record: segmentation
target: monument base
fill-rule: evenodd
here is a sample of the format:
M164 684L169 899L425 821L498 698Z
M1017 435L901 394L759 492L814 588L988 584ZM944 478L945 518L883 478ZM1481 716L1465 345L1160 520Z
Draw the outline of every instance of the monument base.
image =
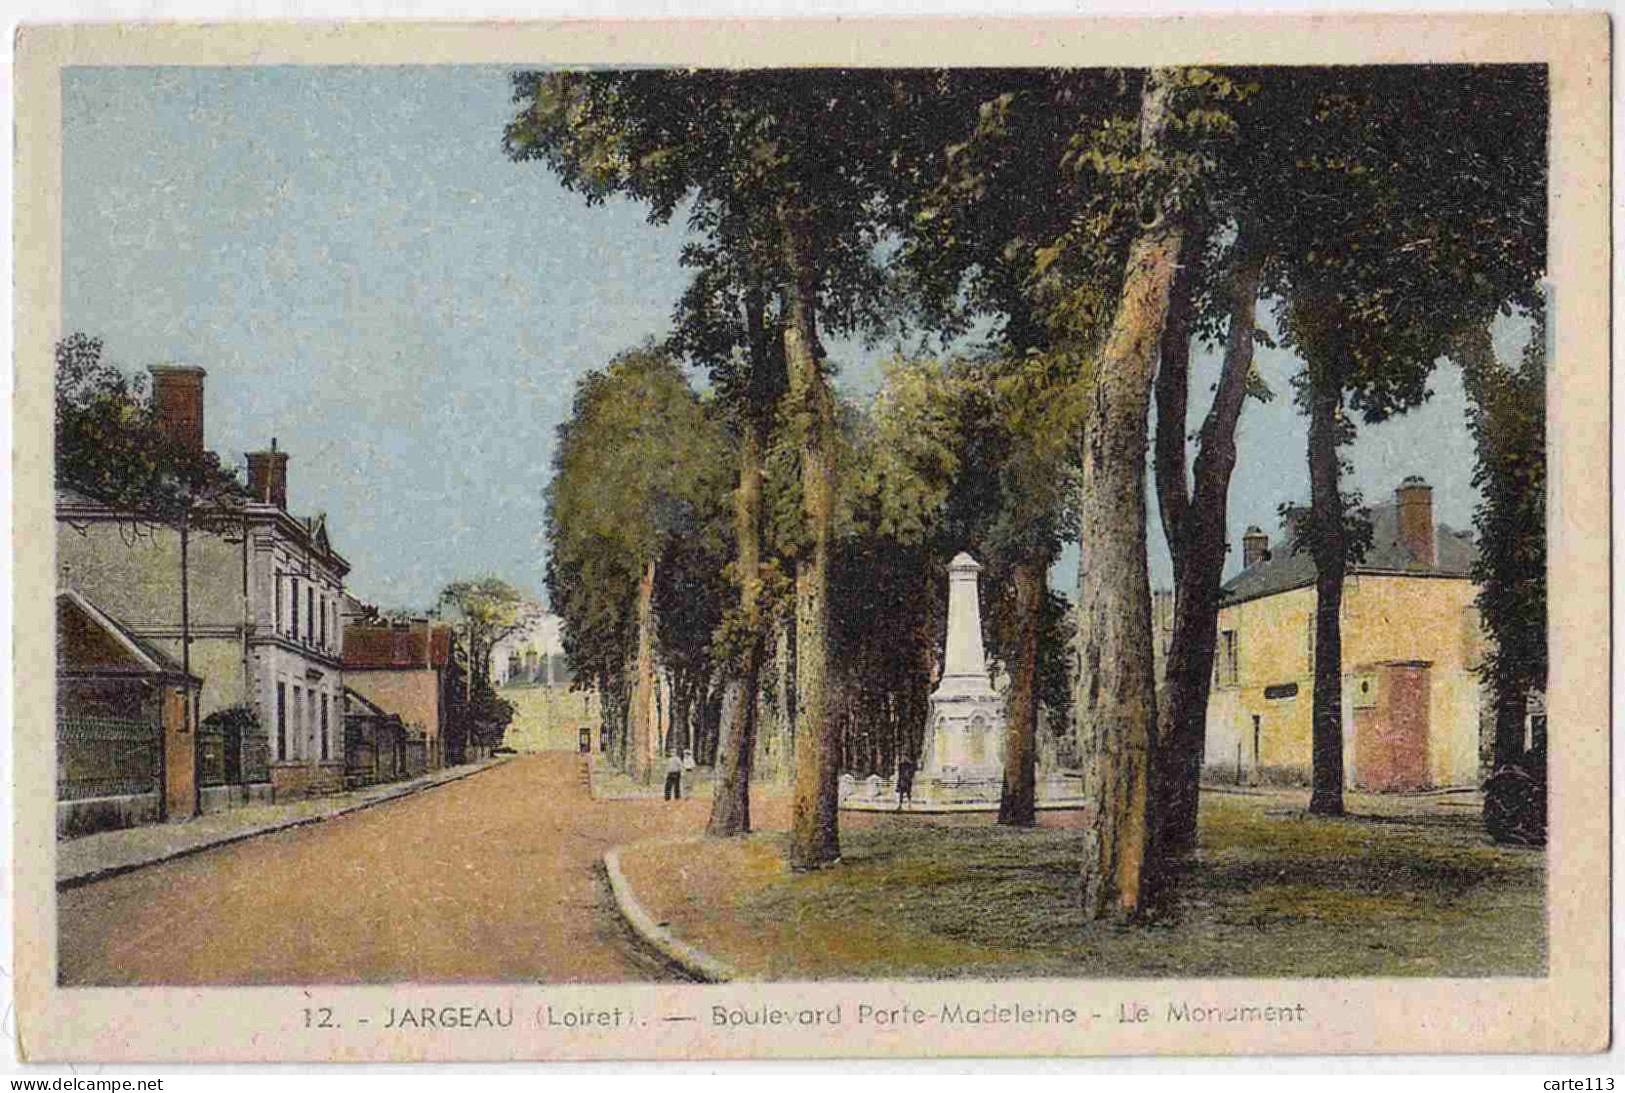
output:
M840 785L840 809L851 811L921 813L998 812L1002 792L1002 779L973 778L953 779L915 777L912 799L898 803L895 779L876 776L861 780L843 774ZM1035 781L1036 808L1040 810L1072 810L1083 806L1082 775L1074 772L1057 771L1038 775Z

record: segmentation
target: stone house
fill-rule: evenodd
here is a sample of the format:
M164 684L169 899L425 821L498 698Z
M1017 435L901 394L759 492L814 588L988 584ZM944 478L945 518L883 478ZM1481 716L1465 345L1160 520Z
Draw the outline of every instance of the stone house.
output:
M1486 640L1474 602L1477 592L1469 573L1477 551L1469 533L1434 524L1431 486L1412 476L1397 488L1392 502L1373 507L1374 540L1366 558L1344 578L1341 625L1345 778L1347 786L1385 792L1475 784L1480 776L1482 697L1478 669ZM1315 567L1308 553L1270 553L1268 536L1254 526L1243 537L1243 570L1222 587L1213 691L1207 711L1206 777L1223 782L1304 784L1309 781L1316 606Z
M446 761L445 744L451 709L451 688L454 684L453 654L452 627L421 618L405 622L357 621L354 615L345 625L345 675L347 686L361 698L380 709L399 716L409 731L423 734L426 768L432 770L440 769Z
M331 545L325 516L298 517L288 511L287 452L271 449L248 454L250 498L225 529L192 531L188 547L190 667L201 682L190 717L194 726L216 711L243 704L253 709L268 743L270 783L275 796L334 791L343 785L342 729L343 653L339 607L350 565ZM180 536L171 528L147 525L65 488L57 491L58 562L73 584L122 621L137 636L179 662L181 656ZM154 401L170 434L199 450L203 449L203 369L183 366L153 367Z

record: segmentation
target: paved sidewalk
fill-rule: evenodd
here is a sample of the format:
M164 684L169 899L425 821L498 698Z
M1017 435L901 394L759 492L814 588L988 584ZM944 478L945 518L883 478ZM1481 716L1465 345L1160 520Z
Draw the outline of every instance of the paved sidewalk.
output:
M177 822L149 824L57 842L57 887L61 891L223 845L296 826L316 823L475 774L507 761L506 757L444 769L409 781L368 787L339 795L312 798L281 804L259 805L215 812Z

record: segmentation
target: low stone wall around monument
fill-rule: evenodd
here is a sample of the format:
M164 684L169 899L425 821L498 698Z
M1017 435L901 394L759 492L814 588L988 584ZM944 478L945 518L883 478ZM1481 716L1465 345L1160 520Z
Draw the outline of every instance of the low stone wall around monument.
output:
M916 776L911 797L900 810L907 812L997 811L1002 793L1002 780L986 778L937 778ZM840 779L840 808L852 811L899 811L895 779L876 775L863 779L847 774ZM1082 806L1082 777L1074 771L1038 772L1035 779L1036 807L1043 809L1072 809Z

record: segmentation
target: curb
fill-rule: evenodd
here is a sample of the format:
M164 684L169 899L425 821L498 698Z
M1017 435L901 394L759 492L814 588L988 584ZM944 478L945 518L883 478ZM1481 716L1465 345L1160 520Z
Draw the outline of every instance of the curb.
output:
M618 912L638 936L680 969L702 982L723 983L742 978L734 968L698 948L680 940L667 929L657 923L638 900L620 867L620 851L631 845L689 845L701 842L697 837L671 840L654 840L648 843L626 844L610 848L602 858Z
M58 879L56 883L56 891L66 891L139 870L266 835L324 822L328 820L364 810L386 802L397 800L464 779L502 765L510 760L508 756L460 774L349 805L318 815L284 821L165 853L155 857L104 867Z

